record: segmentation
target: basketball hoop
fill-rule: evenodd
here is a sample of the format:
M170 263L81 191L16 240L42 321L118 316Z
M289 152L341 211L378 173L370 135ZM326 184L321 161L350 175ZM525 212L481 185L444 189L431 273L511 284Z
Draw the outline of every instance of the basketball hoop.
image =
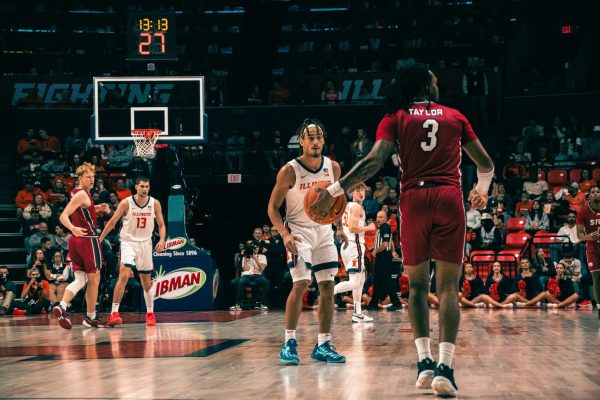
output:
M130 131L136 148L135 151L135 155L144 158L155 158L155 151L154 147L156 143L161 132L161 129L135 129Z

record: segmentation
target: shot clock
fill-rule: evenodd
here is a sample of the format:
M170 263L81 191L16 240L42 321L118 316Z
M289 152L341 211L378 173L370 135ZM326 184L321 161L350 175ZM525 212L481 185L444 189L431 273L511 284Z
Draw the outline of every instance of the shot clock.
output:
M176 59L175 24L175 13L166 11L134 11L128 13L128 26L127 30L128 34L128 59L133 60L171 60Z

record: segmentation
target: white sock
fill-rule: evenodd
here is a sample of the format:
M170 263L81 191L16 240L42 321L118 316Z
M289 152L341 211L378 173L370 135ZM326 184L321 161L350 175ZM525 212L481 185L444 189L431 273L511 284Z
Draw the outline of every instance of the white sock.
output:
M144 297L146 305L147 313L153 313L153 294L150 289L150 291L144 291Z
M331 334L323 333L319 333L318 336L318 344L319 346L323 344L328 341L331 341Z
M443 364L451 368L452 364L452 361L455 349L455 345L449 342L441 342L439 345L439 356L438 365Z
M96 318L96 312L90 313L88 312L86 313L88 318L92 320Z
M112 306L111 313L115 313L119 311L119 305L121 304L117 303L112 303Z
M433 357L431 353L430 342L430 338L428 337L421 337L416 339L415 340L415 344L417 348L418 353L419 361L421 361L427 358L429 358L433 360Z
M362 313L361 302L354 302L354 313L358 315L361 315Z
M285 330L285 340L286 342L291 339L296 339L296 331L294 330Z
M61 301L60 304L61 307L65 310L67 310L68 305L65 301Z

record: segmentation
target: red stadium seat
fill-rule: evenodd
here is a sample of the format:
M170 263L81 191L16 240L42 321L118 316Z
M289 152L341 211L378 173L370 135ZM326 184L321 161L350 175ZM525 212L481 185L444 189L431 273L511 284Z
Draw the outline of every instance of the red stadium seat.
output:
M491 266L494 261L496 256L494 251L488 250L476 250L471 252L469 261L473 266L476 274L480 276L482 280L486 280L488 274L491 269Z
M512 279L516 276L518 269L519 258L518 254L512 253L514 252L504 250L498 253L496 257L496 261L500 262L504 274L511 279Z
M522 232L520 233L512 233L507 235L506 239L506 243L505 250L521 250L523 246L527 243L531 236L526 233Z
M524 230L524 227L526 222L526 218L522 218L512 217L508 219L506 227L506 231L510 233L513 232L519 232Z
M592 180L593 178L596 182L600 182L600 168L597 168L592 171Z
M582 170L580 169L571 169L569 173L569 181L579 183L581 180Z
M553 188L556 187L565 187L567 183L567 177L568 175L566 170L550 170L548 173L547 178L547 182L549 186Z

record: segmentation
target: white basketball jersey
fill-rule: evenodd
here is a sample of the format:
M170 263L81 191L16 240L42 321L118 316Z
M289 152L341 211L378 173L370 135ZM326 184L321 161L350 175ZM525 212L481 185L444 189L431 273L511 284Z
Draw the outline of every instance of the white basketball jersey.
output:
M148 202L144 205L138 205L135 201L133 196L127 197L128 205L128 210L122 221L122 227L119 233L121 240L139 242L151 239L153 234L155 221L155 216L154 199L151 197L148 198Z
M309 219L304 209L304 198L309 189L319 182L325 182L334 183L334 175L331 161L328 157L322 156L321 166L317 170L313 170L303 165L297 158L287 163L292 166L295 172L295 183L293 187L289 189L285 197L286 207L286 221L301 226L323 226Z
M351 233L349 226L350 211L352 207L356 205L362 208L361 204L354 202L349 202L346 207L346 208L342 217L342 228L344 233L348 239L348 247L343 251L357 251L360 246L361 251L360 254L364 254L364 233ZM359 220L358 226L362 227L366 226L365 217L364 212Z

